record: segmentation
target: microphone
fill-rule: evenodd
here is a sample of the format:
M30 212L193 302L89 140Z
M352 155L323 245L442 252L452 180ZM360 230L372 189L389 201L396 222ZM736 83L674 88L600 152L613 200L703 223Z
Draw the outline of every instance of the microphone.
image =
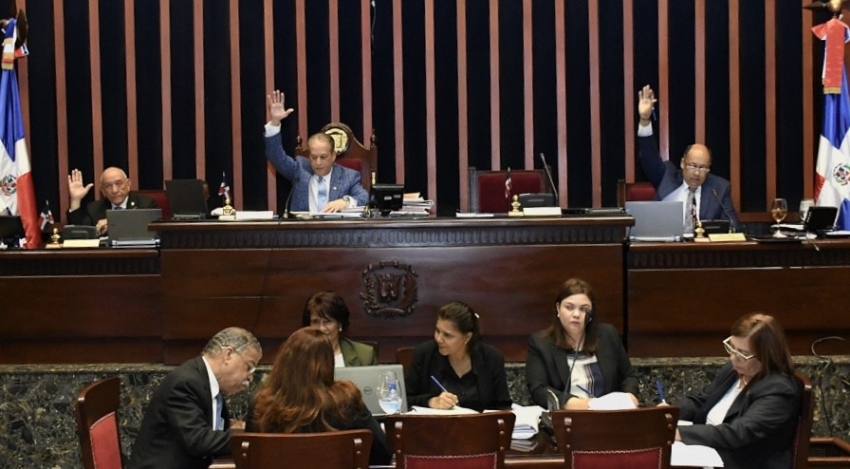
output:
M287 219L290 218L290 209L291 201L293 194L300 179L297 175L292 182L292 186L290 191L285 201L284 208L284 214L283 219Z
M549 181L553 191L555 198L555 206L559 207L560 205L559 200L559 196L557 188L555 184L549 167L546 162L544 154L541 152L539 155L543 164L544 169Z
M735 221L735 217L733 217L731 211L724 205L719 196L716 189L712 188L712 193L714 197L717 201L724 213L730 221L730 232L735 232L737 228Z

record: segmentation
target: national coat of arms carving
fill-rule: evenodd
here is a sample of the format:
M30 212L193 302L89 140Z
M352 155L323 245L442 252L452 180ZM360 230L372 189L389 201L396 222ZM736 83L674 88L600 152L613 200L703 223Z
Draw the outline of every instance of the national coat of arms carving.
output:
M377 264L369 264L361 275L364 290L360 294L366 314L377 317L393 318L409 316L414 311L418 298L417 274L410 265L394 261L383 261Z

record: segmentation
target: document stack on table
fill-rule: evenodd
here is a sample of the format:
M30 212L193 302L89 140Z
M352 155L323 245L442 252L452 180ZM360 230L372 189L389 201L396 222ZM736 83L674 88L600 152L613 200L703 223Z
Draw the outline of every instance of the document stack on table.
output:
M512 439L528 440L532 438L538 433L539 429L540 416L544 410L542 407L536 405L530 406L521 406L513 403L511 411L516 415L516 419L512 435Z
M430 215L433 205L433 200L427 200L421 197L420 193L416 192L414 193L408 193L404 194L402 209L398 212L394 212L390 215L424 216Z

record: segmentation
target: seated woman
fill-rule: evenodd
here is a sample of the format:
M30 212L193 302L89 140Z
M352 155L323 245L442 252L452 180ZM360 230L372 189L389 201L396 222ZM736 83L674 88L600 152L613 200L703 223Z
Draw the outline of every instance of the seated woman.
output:
M793 464L793 441L797 426L800 402L800 391L792 376L794 368L782 328L776 319L763 313L750 313L737 320L731 328L731 336L722 342L731 360L722 367L712 383L701 392L676 402L680 409L680 419L693 421L694 425L678 427L676 439L688 444L698 444L714 447L723 459L726 468L791 468Z
M558 408L582 410L590 408L591 400L616 391L626 393L626 397L637 407L638 401L637 397L639 390L637 376L623 347L619 334L612 325L600 322L595 316L593 308L595 300L594 293L589 283L577 278L573 278L563 282L555 302L555 312L550 327L529 337L526 365L526 381L534 403L547 409L547 397L552 395L558 398Z
M383 431L363 402L359 389L351 381L334 381L333 349L328 336L317 328L309 327L300 329L293 333L281 347L269 374L249 407L246 422L246 431L269 433L312 433L354 429L370 429L374 437L370 455L370 465L387 465L392 456Z
M456 405L480 411L486 409L509 409L512 403L507 384L503 355L493 347L480 342L479 316L466 304L459 302L451 302L438 310L434 339L415 346L412 356L410 369L405 372L406 391L409 405L442 409L448 409Z
M302 327L310 326L317 327L329 336L334 349L335 367L358 366L369 366L378 364L377 357L372 346L353 341L341 334L349 328L350 324L349 319L350 313L345 302L341 296L331 291L322 291L311 296L306 302L302 316Z

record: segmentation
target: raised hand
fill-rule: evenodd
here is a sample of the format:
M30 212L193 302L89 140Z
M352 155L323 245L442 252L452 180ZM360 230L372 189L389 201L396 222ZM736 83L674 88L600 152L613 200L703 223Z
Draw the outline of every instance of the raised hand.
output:
M80 202L88 193L93 188L93 183L84 184L82 174L78 169L73 169L71 173L68 177L68 187L70 202L69 210L72 211L80 207Z
M273 90L267 97L271 125L275 126L280 125L280 121L289 116L295 110L292 108L286 109L284 103L285 95L278 90Z
M645 124L650 122L655 103L657 102L652 89L649 85L645 85L639 92L638 109L641 121Z

